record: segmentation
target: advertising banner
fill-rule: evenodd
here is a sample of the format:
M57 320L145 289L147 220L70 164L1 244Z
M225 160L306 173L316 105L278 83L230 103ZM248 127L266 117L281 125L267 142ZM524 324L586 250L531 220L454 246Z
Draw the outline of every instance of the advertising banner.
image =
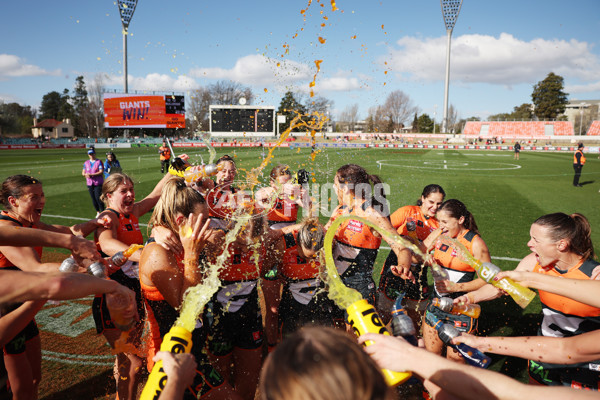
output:
M105 128L185 128L185 113L184 96L166 95L151 95L104 93L104 108Z

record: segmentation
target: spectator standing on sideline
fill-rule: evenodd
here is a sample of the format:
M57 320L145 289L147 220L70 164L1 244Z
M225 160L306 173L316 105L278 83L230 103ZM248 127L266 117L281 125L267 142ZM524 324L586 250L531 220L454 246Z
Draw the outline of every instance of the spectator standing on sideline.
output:
M106 153L107 159L105 160L104 167L104 178L108 178L109 175L113 173L120 172L122 171L120 164L114 152L111 151Z
M104 204L100 199L102 191L102 186L104 181L103 172L104 170L102 161L96 158L95 149L91 148L88 151L89 160L85 161L83 167L82 174L86 179L86 183L95 209L97 213L96 217L105 209Z
M573 186L578 187L583 187L579 182L580 177L582 169L586 161L586 159L583 153L584 144L579 142L577 150L574 155L574 159L573 164L574 171Z
M164 172L168 171L169 165L169 161L171 157L171 152L167 144L166 140L163 140L162 146L159 148L159 152L161 164L161 173L166 173Z
M520 143L518 140L514 145L514 159L519 160L520 153L521 147Z

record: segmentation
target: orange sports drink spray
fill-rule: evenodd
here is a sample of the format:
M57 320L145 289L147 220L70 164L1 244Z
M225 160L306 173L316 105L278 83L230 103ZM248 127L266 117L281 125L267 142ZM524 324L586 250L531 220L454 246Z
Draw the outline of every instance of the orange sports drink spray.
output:
M373 306L363 299L359 292L354 289L345 286L339 275L334 262L332 250L333 238L340 224L347 219L357 220L371 226L378 231L382 230L370 222L357 216L341 216L335 220L326 233L324 240L325 263L326 269L326 276L328 287L328 295L341 309L345 309L348 315L348 320L354 332L358 336L367 333L377 333L392 336L386 328ZM389 386L396 386L408 380L413 374L409 372L399 372L383 369L382 372L386 381ZM366 341L365 346L371 345L372 341Z

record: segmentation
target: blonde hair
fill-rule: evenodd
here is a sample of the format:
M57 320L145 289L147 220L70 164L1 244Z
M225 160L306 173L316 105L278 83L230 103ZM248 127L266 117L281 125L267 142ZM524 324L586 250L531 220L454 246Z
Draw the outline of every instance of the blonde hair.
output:
M279 176L288 176L292 177L292 173L289 166L284 164L279 164L271 170L270 175L270 177L271 181L275 181Z
M308 218L301 221L300 225L300 229L298 233L298 239L299 243L303 248L314 251L319 251L323 246L325 233L323 227L319 222L318 218Z
M133 180L126 174L122 172L118 172L110 175L104 181L102 188L102 192L100 198L108 207L108 199L107 194L111 194L117 190L118 186L128 181L130 182L133 187L134 183Z
M324 327L305 327L283 340L268 357L262 370L259 390L262 400L388 400L394 398L374 360L369 357L349 334L332 328Z
M193 212L198 204L206 204L203 196L198 192L192 188L187 186L183 178L173 178L165 183L160 197L155 207L150 220L149 225L154 226L161 226L169 229L175 232L179 229L176 220L178 212L186 217Z

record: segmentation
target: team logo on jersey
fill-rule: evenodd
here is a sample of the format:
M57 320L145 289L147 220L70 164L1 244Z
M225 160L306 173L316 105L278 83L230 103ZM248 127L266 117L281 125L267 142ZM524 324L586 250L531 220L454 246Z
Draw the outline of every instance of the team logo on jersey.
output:
M348 229L355 232L362 232L363 228L363 223L355 220L349 220L349 222L347 226L347 230Z
M446 244L438 243L434 246L438 249L443 252L447 252L450 248L450 246ZM452 252L450 254L451 256L456 257L458 254L456 250L457 249L452 248Z

